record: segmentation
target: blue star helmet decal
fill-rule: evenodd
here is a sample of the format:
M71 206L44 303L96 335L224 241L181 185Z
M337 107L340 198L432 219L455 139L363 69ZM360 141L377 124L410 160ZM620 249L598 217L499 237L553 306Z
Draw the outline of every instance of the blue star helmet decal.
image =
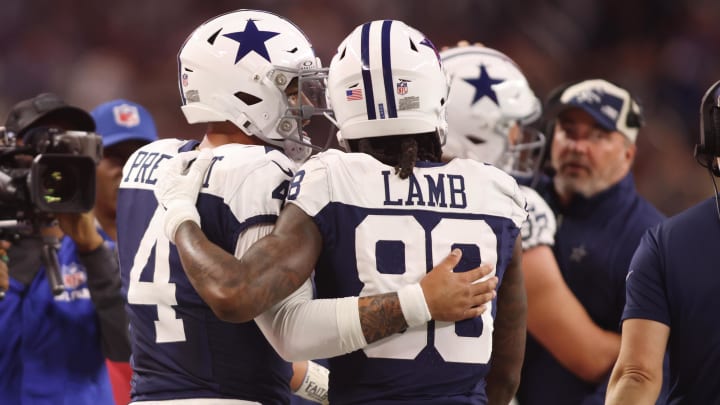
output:
M470 79L462 79L466 82L475 87L475 93L471 105L475 103L484 97L489 97L495 104L499 106L497 95L491 86L504 82L506 80L500 79L494 79L490 77L486 69L485 65L480 65L480 75L478 78Z
M226 34L224 36L238 42L239 46L235 60L235 64L248 54L253 51L270 62L270 58L264 42L280 34L278 32L266 31L260 31L255 24L253 19L249 19L246 25L245 30Z

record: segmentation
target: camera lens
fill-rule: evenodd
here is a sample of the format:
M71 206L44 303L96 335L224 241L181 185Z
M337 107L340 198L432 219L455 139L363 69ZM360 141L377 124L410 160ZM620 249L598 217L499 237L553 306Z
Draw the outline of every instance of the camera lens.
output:
M95 165L93 159L87 156L79 156L55 154L42 154L37 156L33 164L28 182L32 201L40 211L49 212L72 212L76 213L85 212L91 209L94 203L95 191Z
M77 189L77 184L75 179L78 175L65 167L55 166L47 166L41 176L40 180L41 188L41 198L46 204L51 205L72 201Z

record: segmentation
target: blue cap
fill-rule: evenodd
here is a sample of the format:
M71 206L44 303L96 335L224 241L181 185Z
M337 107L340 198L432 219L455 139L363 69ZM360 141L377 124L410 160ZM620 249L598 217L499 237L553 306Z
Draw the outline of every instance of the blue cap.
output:
M103 149L122 142L134 140L143 141L149 143L158 139L157 132L153 118L147 110L142 106L136 103L123 99L117 99L101 104L90 112L95 121L97 133L102 136L103 142Z
M610 131L618 131L625 135L630 141L635 142L637 137L638 131L642 124L641 109L628 91L605 80L599 79L592 79L579 82L567 87L560 96L558 105L550 107L558 112L569 107L581 108L593 117L598 124L603 128Z

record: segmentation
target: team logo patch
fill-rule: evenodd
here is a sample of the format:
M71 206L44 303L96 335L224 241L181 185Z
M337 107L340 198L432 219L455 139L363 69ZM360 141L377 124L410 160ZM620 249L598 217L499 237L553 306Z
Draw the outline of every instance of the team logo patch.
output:
M126 104L122 104L113 108L113 112L115 121L117 125L127 127L134 127L140 124L140 118L138 110L136 106Z
M363 98L362 88L354 88L352 89L348 89L344 92L346 92L346 101L362 100Z
M396 85L396 91L398 95L406 95L408 92L408 84L409 80L401 79L399 79L399 81Z

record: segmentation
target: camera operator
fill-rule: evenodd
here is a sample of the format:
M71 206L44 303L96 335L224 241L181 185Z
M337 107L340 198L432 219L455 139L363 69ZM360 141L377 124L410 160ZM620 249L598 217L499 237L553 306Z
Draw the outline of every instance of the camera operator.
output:
M92 211L83 213L54 213L29 232L17 232L7 250L9 283L4 299L0 303L0 389L2 400L11 403L55 404L60 403L85 404L114 404L112 392L105 360L128 361L130 353L125 309L115 246L97 226L103 222ZM72 133L94 137L95 121L86 111L68 105L54 94L44 93L30 99L21 101L13 106L6 122L7 133L19 144L34 142L31 135L44 127L67 131L83 131L89 134ZM42 254L54 238L60 241L54 267ZM50 287L58 283L52 280L52 267L59 268L61 291L52 291ZM89 178L88 173L76 173L82 177ZM0 208L7 202L2 198Z

